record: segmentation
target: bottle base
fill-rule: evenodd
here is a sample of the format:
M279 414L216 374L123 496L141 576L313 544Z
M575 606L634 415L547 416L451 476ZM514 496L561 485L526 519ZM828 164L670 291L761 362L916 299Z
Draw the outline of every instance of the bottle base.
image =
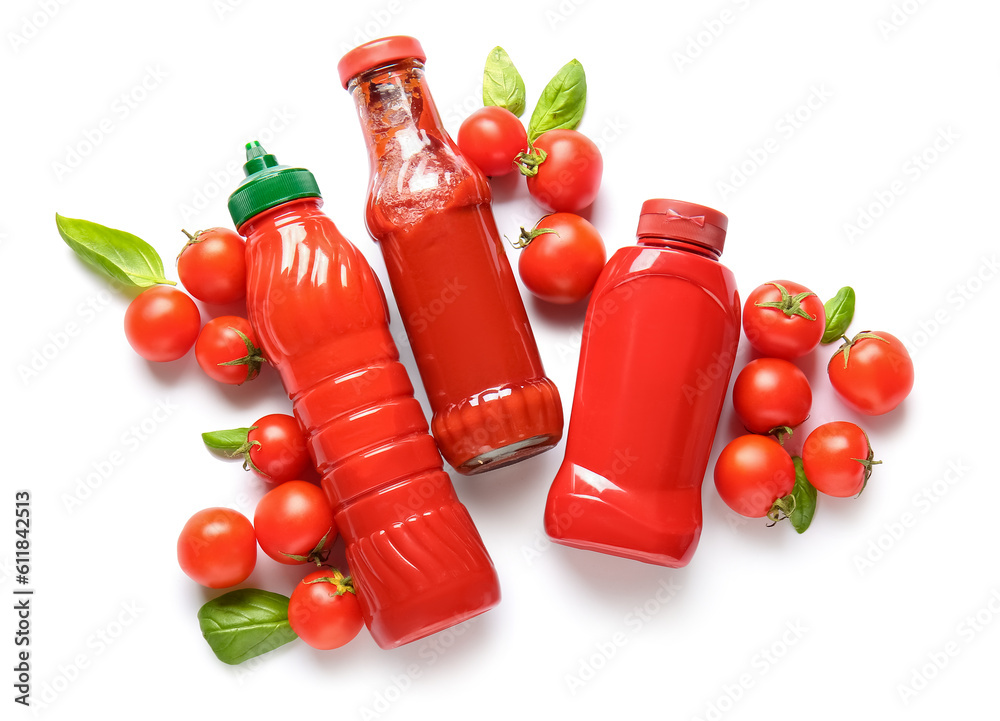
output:
M647 493L634 497L595 492L591 484L599 477L594 474L582 474L580 467L564 463L550 490L544 513L545 532L553 542L570 547L626 558L654 565L675 568L687 566L694 554L701 536L700 489L694 488L679 492Z
M493 449L471 459L455 470L465 475L473 475L516 463L539 454L554 447L559 442L559 436L540 435L510 444L501 448Z
M484 572L459 579L452 585L437 586L432 592L422 591L419 599L408 604L397 613L392 609L385 609L373 622L369 628L378 646L383 649L392 649L414 642L474 618L493 608L500 602L500 593L495 574ZM420 626L414 626L414 618L430 618L435 619ZM481 589L476 598L470 597L470 589Z
M432 432L442 454L450 466L463 475L478 474L518 462L554 447L562 437L563 421L561 400L555 386L548 378L542 377L525 382L494 388L436 411L432 421Z
M553 542L572 548L600 553L641 562L648 564L671 568L681 568L689 564L690 555L679 559L669 555L646 552L631 548L620 547L597 542L586 541L581 539L551 538Z

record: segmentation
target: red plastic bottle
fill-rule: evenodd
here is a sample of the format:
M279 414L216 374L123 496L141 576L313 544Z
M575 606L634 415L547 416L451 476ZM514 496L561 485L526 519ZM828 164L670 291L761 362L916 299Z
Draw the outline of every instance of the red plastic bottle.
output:
M366 219L369 232L380 244L391 285L433 413L432 431L447 462L462 474L471 474L513 463L555 446L562 436L562 406L556 387L545 375L526 312L491 211L491 192L486 177L468 161L445 131L424 80L422 48L414 38L399 36L369 42L347 53L338 64L341 80L354 96L368 148L371 174Z
M455 494L388 329L388 314L379 281L362 254L344 238L320 208L323 202L311 172L281 165L255 142L247 145L246 179L229 198L229 208L238 231L247 238L248 313L266 357L279 372L335 513L366 624L379 646L392 649L486 611L499 601L499 588L494 566L468 513Z
M701 487L738 346L741 307L733 274L719 262L727 229L726 215L707 207L679 201L657 199L644 202L638 226L638 245L617 250L601 274L588 304L565 458L549 492L544 517L546 531L556 543L678 568L689 562L699 540L702 523Z

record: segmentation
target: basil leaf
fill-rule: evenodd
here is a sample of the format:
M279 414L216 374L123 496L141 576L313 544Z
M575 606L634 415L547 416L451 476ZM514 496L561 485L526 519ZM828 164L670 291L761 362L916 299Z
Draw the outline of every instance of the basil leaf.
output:
M828 344L834 342L845 334L852 321L855 310L855 292L851 286L845 286L839 290L835 296L825 303L826 327L820 343Z
M224 430L202 433L202 438L206 446L213 449L225 451L232 453L241 452L248 439L248 434L251 428L235 428L237 429Z
M529 143L535 141L538 136L547 131L560 128L575 129L581 121L586 101L586 77L582 64L574 59L565 65L550 81L543 91L530 119L528 130Z
M794 501L794 508L789 515L789 519L794 529L801 534L810 526L815 512L817 496L817 491L806 477L801 457L793 457L796 476L792 494Z
M110 228L85 220L67 218L56 214L56 224L61 237L78 256L110 277L124 284L143 288L159 284L176 285L176 282L165 279L162 260L154 248L140 238L127 232Z
M289 598L280 594L256 589L238 589L227 593L204 604L197 614L203 635L217 657L225 663L235 665L281 646L297 638L288 621Z
M525 86L522 78L505 50L498 45L488 55L485 66L483 82L483 103L487 106L498 106L508 110L518 117L522 115L526 107L526 99Z

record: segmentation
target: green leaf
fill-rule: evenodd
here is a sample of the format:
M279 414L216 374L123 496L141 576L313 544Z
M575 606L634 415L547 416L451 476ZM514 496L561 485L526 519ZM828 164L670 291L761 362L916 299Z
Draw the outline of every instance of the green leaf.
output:
M56 214L56 224L61 237L78 256L113 279L125 284L143 288L159 284L177 285L175 281L165 279L163 261L154 248L135 235L84 220L67 218Z
M227 593L204 604L197 614L202 633L215 654L224 663L235 665L281 646L297 638L288 621L289 598L280 594L256 589L238 589Z
M565 65L550 81L543 91L530 119L528 130L528 142L534 142L542 133L555 129L576 129L582 118L586 101L586 77L582 64L574 59Z
M831 343L844 336L853 319L856 298L854 289L848 285L839 290L835 296L825 303L826 327L821 342L825 344Z
M801 534L810 526L815 512L817 496L817 491L806 477L801 457L792 457L796 474L795 482L792 493L794 500L794 508L789 515L789 519L794 529Z
M522 78L505 50L498 45L488 55L485 66L483 82L483 103L487 106L498 106L508 110L518 117L522 115L526 107L526 101L525 86Z
M232 453L242 452L243 449L248 440L248 434L251 428L234 428L236 429L222 430L202 433L202 438L206 446L213 449L225 451Z

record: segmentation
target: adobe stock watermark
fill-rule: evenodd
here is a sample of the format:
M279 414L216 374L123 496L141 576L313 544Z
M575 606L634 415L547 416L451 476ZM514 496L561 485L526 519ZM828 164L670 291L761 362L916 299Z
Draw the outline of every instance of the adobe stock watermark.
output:
M112 294L103 289L88 297L75 306L73 315L60 326L48 332L45 338L27 352L27 358L17 365L16 370L22 386L26 388L39 378L83 333L86 328L93 323L101 312L111 304Z
M926 653L924 658L909 669L906 681L898 683L896 687L897 693L904 706L908 706L916 698L953 663L966 647L987 631L1000 614L1000 588L994 587L989 593L986 599L977 609L963 617L957 624L951 637L936 648Z
M700 367L696 370L694 383L684 383L681 388L682 393L689 406L693 406L697 399L710 389L718 390L722 383L727 383L726 387L722 388L723 396L728 387L728 381L736 359L735 345L733 351L713 352L712 357L712 362L704 367Z
M167 72L158 64L146 66L141 78L118 95L112 100L106 113L96 121L80 130L76 138L67 144L61 157L51 162L52 171L57 181L61 181L76 170L130 117L134 114L163 83L168 77Z
M900 2L895 2L887 15L879 19L876 25L883 39L887 40L898 32L927 4L928 0L904 0Z
M728 4L711 17L703 21L700 28L687 36L682 48L674 50L670 56L677 70L683 71L691 66L719 41L722 36L728 31L751 5L751 0L731 0Z
M860 577L876 566L904 537L948 495L954 487L973 470L960 460L948 461L948 468L935 480L911 496L909 507L884 524L881 531L877 536L870 538L863 551L857 552L853 555L853 563Z
M927 346L965 309L987 288L991 285L1000 273L1000 264L997 259L997 254L982 256L976 268L968 277L949 288L944 295L944 304L940 306L932 313L919 321L916 329L901 338L911 357L915 358Z
M725 179L721 179L716 182L716 188L724 200L734 195L765 167L772 157L781 151L784 144L792 140L833 98L835 94L821 81L810 86L808 93L801 101L777 118L773 127L773 132L763 140L746 149L743 158L732 164Z
M717 695L708 701L702 714L693 716L691 721L718 721L735 708L737 704L764 677L778 664L787 657L791 649L798 645L808 632L800 620L788 621L772 642L760 648L751 658L749 667L741 673L730 683L724 684Z
M361 719L367 721L380 718L387 713L421 677L453 648L461 637L480 620L482 616L477 616L462 623L432 635L423 641L417 653L418 662L411 663L399 672L392 675L386 685L373 693L373 699L371 703L360 708L358 712Z
M243 167L246 158L235 156L223 168L211 171L186 202L180 203L177 208L183 222L187 222L207 209L216 198L227 197L244 178ZM263 147L268 148L276 137L289 128L296 119L296 115L283 106L273 110L271 114L253 135L253 139L259 141Z
M102 656L115 646L140 617L144 610L135 600L121 602L119 607L107 621L99 626L85 638L83 649L74 654L69 661L57 664L56 672L51 678L32 689L30 706L33 716L37 716L44 710L50 707L82 678L86 676Z
M948 153L963 136L950 125L938 129L932 139L925 145L906 159L895 176L874 191L855 208L853 220L844 223L842 227L848 242L855 243L876 225L908 190L938 164L943 156Z
M573 16L580 8L588 3L588 0L560 0L558 4L548 7L544 12L544 17L548 25L550 30L557 30Z
M667 606L677 596L681 587L674 577L662 579L655 590L646 601L633 607L622 619L622 629L614 633L608 638L594 644L591 652L577 661L577 668L574 672L566 673L564 678L568 688L573 694L577 693L595 678L618 655L619 651Z
M228 16L247 4L247 0L213 0L212 4L212 8L219 20L226 20Z
M459 100L453 101L445 107L441 107L441 115L444 126L453 128L456 138L458 130L463 122L474 112L483 106L483 95L481 83L459 96Z
M38 37L41 32L52 22L65 6L69 4L70 0L38 0L35 5L35 9L30 13L21 17L16 29L8 32L7 37L12 51L16 54Z
M71 486L60 495L60 499L67 513L71 515L78 510L113 477L117 470L147 442L179 408L168 397L164 397L143 417L119 434L116 445L96 461L91 462L87 470L72 481Z
M339 54L343 55L355 47L370 41L390 34L388 30L397 16L401 14L404 8L403 0L389 0L385 4L370 11L366 20L358 25L339 42L338 47Z
M589 332L597 331L623 308L627 306L634 293L631 283L625 283L602 295L592 309L588 307L590 322ZM575 360L582 351L584 331L581 327L568 341L556 343L555 347L560 363L569 360Z
M422 305L408 315L409 328L415 333L422 333L448 310L448 308L459 300L468 287L460 282L457 276L443 281L443 285L437 296L430 301Z

